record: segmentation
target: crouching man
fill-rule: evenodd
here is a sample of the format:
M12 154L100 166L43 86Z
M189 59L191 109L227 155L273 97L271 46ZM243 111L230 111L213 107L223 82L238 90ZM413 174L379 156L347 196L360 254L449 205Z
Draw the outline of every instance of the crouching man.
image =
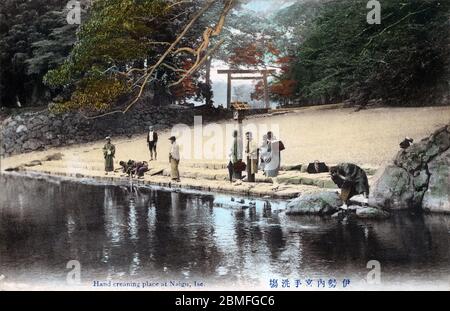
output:
M336 185L341 189L341 199L343 202L341 209L347 210L349 201L353 196L363 194L364 196L364 204L368 203L369 188L368 179L366 174L364 170L358 166L354 164L350 163L343 163L336 166L331 167L330 170L331 178Z

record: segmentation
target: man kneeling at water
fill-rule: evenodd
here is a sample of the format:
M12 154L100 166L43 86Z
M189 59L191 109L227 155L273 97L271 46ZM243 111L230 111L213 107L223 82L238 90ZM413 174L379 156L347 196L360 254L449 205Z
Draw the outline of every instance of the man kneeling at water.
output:
M148 162L144 161L142 162L137 162L135 165L135 167L133 173L139 177L137 178L143 178L145 173L149 171L149 169Z
M132 178L136 175L139 179L140 178L144 177L144 174L149 171L149 167L148 162L144 161L142 162L138 162L131 160L127 161L129 162L120 161L120 163L119 163L122 168L122 172Z
M336 185L341 189L341 198L343 202L343 206L340 208L346 210L349 202L350 198L356 195L363 194L365 199L364 204L367 203L369 192L369 188L368 179L365 171L358 166L354 164L350 163L343 163L336 166L330 168L331 178Z

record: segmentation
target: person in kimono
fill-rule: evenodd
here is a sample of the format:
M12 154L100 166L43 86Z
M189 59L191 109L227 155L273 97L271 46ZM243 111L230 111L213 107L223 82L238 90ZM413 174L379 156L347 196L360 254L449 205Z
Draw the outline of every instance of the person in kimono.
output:
M119 165L122 169L122 172L123 174L127 174L128 170L128 166L126 162L125 161L121 161L120 160Z
M148 162L144 161L142 162L140 162L136 163L135 171L135 175L139 176L137 177L139 178L143 178L145 173L149 171L149 167Z
M158 135L156 131L154 131L154 127L150 125L149 130L147 137L147 142L150 153L151 158L150 161L154 160L153 159L157 160L157 149Z
M364 203L366 204L368 199L369 191L369 187L367 175L363 169L356 165L351 163L342 163L338 165L331 167L330 170L331 178L336 185L341 189L341 194L340 196L343 203L342 209L346 210L349 202L350 198L356 195L363 194L364 198Z
M103 148L103 153L105 161L105 175L108 175L109 172L114 172L114 167L115 147L111 142L111 138L109 137L110 136L106 137L106 143Z
M229 162L228 166L230 181L231 183L233 180L233 178L238 180L242 179L242 170L238 167L242 162L242 148L241 143L239 140L239 133L236 129L233 133L233 140L230 151L229 156Z
M267 151L263 154L265 163L264 166L264 172L267 177L277 177L279 173L280 168L281 154L279 147L280 143L273 134L272 132L267 132Z
M259 153L260 163L259 167L264 173L265 163L266 163L265 160L270 154L268 150L268 143L267 136L266 133L263 137L262 142L259 148Z
M180 156L179 147L177 143L176 142L176 137L173 136L168 139L171 141L171 146L169 154L169 160L171 167L171 177L172 181L180 182L179 166L180 160Z
M258 171L258 148L255 143L251 132L247 132L246 135L246 148L245 148L247 163L247 181L250 182L255 182L256 180L255 176Z

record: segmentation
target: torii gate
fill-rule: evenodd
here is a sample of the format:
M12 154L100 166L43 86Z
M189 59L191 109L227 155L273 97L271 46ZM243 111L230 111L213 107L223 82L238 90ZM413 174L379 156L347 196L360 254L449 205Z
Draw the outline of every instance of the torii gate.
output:
M264 83L264 100L266 108L270 108L269 94L268 81L268 75L277 71L275 69L253 70L226 69L224 70L218 70L218 74L228 74L227 87L227 103L226 108L230 110L231 102L232 80L257 80L262 79ZM259 72L262 76L249 76L233 77L233 74L258 74Z

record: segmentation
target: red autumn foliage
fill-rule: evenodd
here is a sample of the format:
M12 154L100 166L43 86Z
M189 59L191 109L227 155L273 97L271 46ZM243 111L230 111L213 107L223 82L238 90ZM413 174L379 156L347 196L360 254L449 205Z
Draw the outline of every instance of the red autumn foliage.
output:
M275 83L270 86L270 92L275 95L277 95L280 97L290 97L294 95L297 83L297 81L293 80L280 80L279 82Z
M264 85L263 81L258 81L260 82L256 83L254 92L251 95L251 99L254 100L262 100L264 97Z
M230 56L229 61L231 64L238 65L242 65L255 66L263 64L263 60L264 54L258 47L254 42L244 47L241 47L234 49L234 53Z
M192 97L196 95L198 91L198 86L195 81L196 81L193 76L190 76L182 81L179 85L173 87L172 92L173 95L178 98L188 98ZM185 61L183 65L183 66L180 67L186 70L189 70L193 64L193 62L191 61Z
M278 79L270 84L269 88L269 92L272 97L289 98L293 96L295 92L297 85L297 81L290 79L284 79L285 74L289 72L291 62L295 59L290 56L283 56L278 58L275 62L281 70L281 78ZM251 96L252 100L262 100L264 97L264 85L263 81L259 81L255 86L255 89Z

